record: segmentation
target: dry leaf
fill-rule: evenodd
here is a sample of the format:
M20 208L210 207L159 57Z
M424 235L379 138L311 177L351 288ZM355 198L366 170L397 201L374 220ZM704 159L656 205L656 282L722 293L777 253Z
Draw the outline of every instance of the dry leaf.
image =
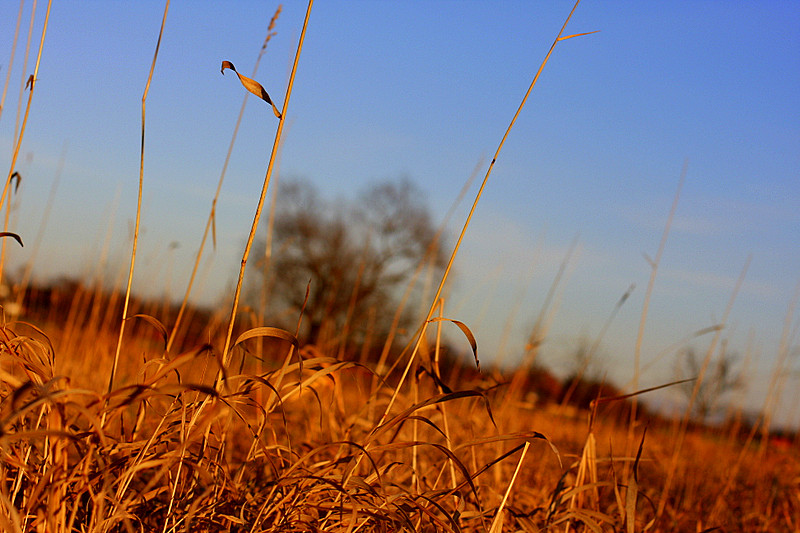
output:
M257 96L272 106L273 111L276 117L280 119L282 118L281 114L261 84L245 76L241 75L230 61L222 61L221 72L224 76L224 70L228 68L234 71L242 84L248 91Z
M16 180L15 182L15 186L14 190L15 194L18 190L20 185L21 179L21 175L17 172L16 171L11 175L11 180Z
M595 33L597 33L601 30L598 30L590 32L576 34L560 37L556 41L561 41L577 37L594 34Z
M436 317L438 318L432 318L429 322L446 321L451 322L460 328L467 338L471 346L475 360L477 369L480 373L481 370L480 365L478 358L477 351L477 343L475 338L473 334L466 324L457 320L446 318Z
M20 246L24 246L21 238L18 234L10 232L0 232L0 238L3 237L11 237L15 239L20 245Z
M269 337L278 338L290 342L295 348L299 350L299 342L295 335L292 334L285 330L274 327L256 327L241 334L235 341L233 345L235 346L246 340L257 337Z
M139 318L145 321L154 327L159 333L164 341L166 346L169 334L164 324L154 317L150 315L144 314L136 314L128 318L128 320L135 318Z

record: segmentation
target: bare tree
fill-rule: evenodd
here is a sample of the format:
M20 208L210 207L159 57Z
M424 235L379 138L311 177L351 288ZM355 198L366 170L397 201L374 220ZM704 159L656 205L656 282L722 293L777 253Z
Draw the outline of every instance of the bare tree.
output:
M430 260L436 268L444 268L445 258L438 246L429 254L435 235L432 219L419 190L408 180L384 182L369 188L354 200L325 201L309 182L295 181L284 184L279 190L274 228L272 260L267 269L257 269L267 273L271 288L268 306L273 313L288 306L295 317L303 308L308 343L320 343L325 338L335 338L343 333L357 345L370 330L377 334L385 333L393 314L397 289L408 281L413 271L421 261Z
M715 360L710 362L704 378L698 389L693 406L693 414L699 422L705 423L710 416L714 415L723 407L727 395L742 388L744 384L744 378L741 368L737 368L738 357L733 353L728 351L724 342L720 353ZM700 375L703 363L703 356L699 354L692 348L686 348L680 357L676 374L679 379L696 378ZM696 383L692 381L682 384L681 390L686 398L690 402Z

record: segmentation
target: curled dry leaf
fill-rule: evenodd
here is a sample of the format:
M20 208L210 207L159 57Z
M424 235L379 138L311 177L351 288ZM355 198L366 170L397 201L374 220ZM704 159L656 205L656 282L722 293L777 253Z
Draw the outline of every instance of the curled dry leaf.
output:
M21 179L21 175L17 172L16 171L11 175L11 180L15 180L15 185L14 192L16 193L18 190L20 185Z
M0 232L0 237L11 237L15 239L20 245L20 246L24 246L21 238L18 234L10 232Z
M477 369L480 372L481 369L477 353L477 343L475 338L473 334L466 324L457 320L447 318L435 317L430 320L430 322L445 321L451 322L460 328L467 338L471 346L475 360Z
M260 98L272 106L273 111L276 117L280 119L282 118L281 114L261 84L239 73L231 62L226 60L222 62L221 71L223 75L226 68L230 69L236 73L241 83L247 90Z
M138 318L143 320L153 326L158 332L166 344L169 334L164 324L154 317L150 315L144 314L135 314L128 319Z
M235 341L233 345L235 346L246 340L257 337L271 337L281 339L291 343L295 348L299 350L299 342L296 336L283 329L272 327L256 327L241 334Z

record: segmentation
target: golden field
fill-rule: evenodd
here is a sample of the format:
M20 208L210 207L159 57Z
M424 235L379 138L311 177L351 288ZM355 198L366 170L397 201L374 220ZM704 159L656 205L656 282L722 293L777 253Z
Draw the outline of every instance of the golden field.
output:
M491 160L471 210L453 247L446 246L441 229L413 242L418 262L402 278L361 309L362 294L369 278L366 262L329 263L336 283L346 270L357 272L352 286L336 287L341 313L331 314L333 297L313 292L325 284L310 282L304 296L282 315L264 291L261 310L244 292L245 268L275 268L273 283L290 274L280 256L296 239L259 262L250 255L263 213L278 235L282 221L269 218L281 209L266 203L309 18L305 19L285 95L273 100L259 83L237 72L225 58L220 68L271 107L277 122L276 133L235 289L218 309L202 309L189 304L195 273L214 224L215 198L183 303L139 299L132 293L144 182L147 81L143 98L139 186L128 281L112 289L87 281L47 286L17 280L4 303L0 337L0 530L11 532L127 532L458 531L787 532L800 530L800 464L796 436L770 436L768 420L746 421L736 412L723 425L703 425L690 417L714 343L697 377L686 415L671 421L647 409L647 391L624 392L585 379L563 384L534 364L547 328L536 329L519 368L508 370L477 364L493 357L480 351L469 325L443 317L442 293L473 213L509 133L549 58L548 53ZM440 333L449 320L473 351L465 357L453 354ZM25 111L0 208L13 187L15 166L27 119ZM404 311L420 305L425 309L406 328ZM297 327L274 326L271 316L291 316ZM410 289L426 276L433 281L426 290ZM569 38L561 28L550 51ZM33 74L26 97L30 106L37 77ZM19 235L2 232L10 248ZM651 262L654 280L661 252Z

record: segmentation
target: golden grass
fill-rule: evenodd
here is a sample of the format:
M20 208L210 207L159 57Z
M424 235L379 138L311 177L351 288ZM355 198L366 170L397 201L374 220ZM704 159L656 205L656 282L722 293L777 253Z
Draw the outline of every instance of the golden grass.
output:
M282 364L290 343L280 340L268 340L266 373L253 372L261 363L240 349L219 392L213 386L221 354L208 346L170 355L139 327L137 337L126 343L119 375L128 383L105 395L104 364L114 347L114 332L73 332L68 342L83 351L72 351L25 324L11 324L2 329L2 406L0 520L3 531L458 531L621 530L629 523L634 530L685 531L716 527L724 531L794 531L800 519L800 461L789 451L744 444L735 434L698 428L686 434L663 516L652 525L674 451L675 429L663 420L635 433L643 444L635 473L623 480L624 465L633 466L636 456L622 456L628 427L600 414L591 427L585 418L507 396L508 389L486 376L448 394L424 374L414 373L413 386L397 395L395 407L381 425L367 413L383 411L393 391L388 384L371 393L372 372L364 366L326 356L311 346L301 349L303 369L297 361ZM724 501L717 499L739 455L742 464ZM708 521L714 505L722 505L714 521ZM507 384L514 376L497 376ZM635 482L637 491L625 493Z
M79 285L49 299L49 312L30 315L31 322L0 322L0 530L9 532L224 531L246 532L301 531L703 531L797 531L800 527L800 459L788 449L771 446L753 431L744 439L738 428L714 429L667 421L638 411L624 399L596 403L595 413L531 400L529 364L509 373L458 365L441 366L441 326L448 320L463 330L477 360L477 342L467 324L445 317L441 292L470 221L468 216L424 320L402 354L392 349L400 310L381 310L396 319L376 365L344 359L347 326L335 345L305 346L292 333L259 323L237 308L248 252L246 250L231 311L208 314L186 306L192 279L175 321L158 304L138 301L127 292L107 293ZM248 245L249 251L275 162L294 75L290 75L275 139ZM473 213L505 140L541 72L540 68L497 149L469 214ZM548 323L545 311L529 345L529 363L535 357ZM541 67L558 43L577 35L563 37L563 25ZM142 102L142 164L146 87ZM213 204L203 243L215 217ZM653 265L652 285L664 241ZM301 35L292 74L302 49Z

